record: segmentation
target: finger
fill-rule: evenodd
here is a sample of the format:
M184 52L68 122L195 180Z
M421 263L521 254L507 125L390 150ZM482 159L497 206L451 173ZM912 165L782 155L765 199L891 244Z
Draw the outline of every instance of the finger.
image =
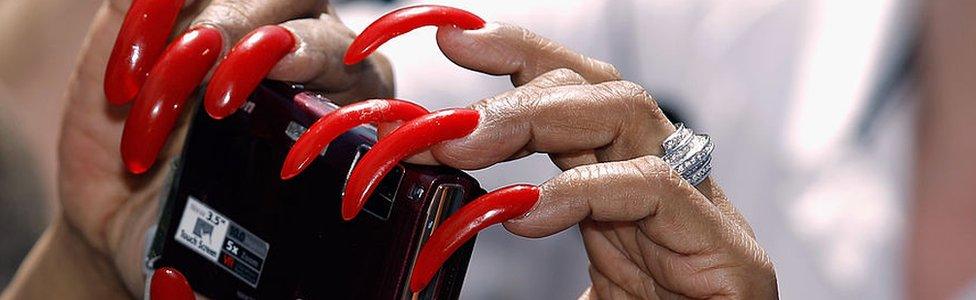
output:
M384 15L369 25L350 46L346 52L344 63L350 65L357 63L369 55L381 45L390 39L423 26L446 26L451 25L467 29L481 28L486 23L481 18L469 12L456 8L437 5L416 5L395 10Z
M577 73L568 69L557 69L546 73L534 79L522 87L524 89L542 89L563 86L581 85L587 82ZM434 156L428 150L419 154L412 156L405 161L417 164L434 165L440 164ZM390 132L401 125L397 123L386 123L378 125L378 136L381 138L385 136ZM517 159L532 154L531 152L523 150L508 157L507 159ZM510 97L515 96L518 91L508 91L498 97ZM585 161L589 161L590 154ZM584 160L576 160L582 163Z
M625 221L629 222L642 220L640 229L654 241L678 253L697 253L708 249L720 240L717 230L722 220L721 212L692 186L671 170L667 163L655 156L646 156L637 159L580 166L565 172L542 184L539 201L534 208L522 217L505 223L505 227L515 234L530 237L548 236L563 230L587 218L605 222Z
M592 292L598 296L594 298L605 299L613 299L610 294L610 291L612 284L606 277L601 274L591 265L588 269L589 274L592 282Z
M367 27L348 49L345 59L346 64L353 64L364 58L389 39L422 26L435 25L439 27L437 40L442 51L450 59L463 67L495 75L512 75L512 79L517 87L544 73L562 67L570 68L578 72L593 83L620 79L619 73L611 65L580 55L524 29L513 25L493 23L487 24L480 18L466 11L450 7L431 5L422 5L400 9L385 15ZM479 55L487 50L486 56Z
M487 23L482 29L469 30L446 26L438 28L437 37L438 45L443 53L456 64L469 69L495 75L510 75L513 83L519 86L546 72L560 68L568 68L580 74L591 83L597 83L621 79L619 72L610 64L584 56L519 26L501 23Z
M230 115L236 111L278 61L294 49L296 43L295 38L291 32L283 27L275 25L266 25L256 29L243 38L228 54L215 70L212 78L206 89L204 100L204 106L208 114L215 119L221 119Z
M677 253L651 240L645 239L638 240L641 245L641 253L646 256L649 262L644 266L660 285L660 291L682 291L683 296L699 299L725 297L750 299L748 295L768 289L775 290L775 284L768 276L773 273L771 264L762 249L755 240L747 236L744 231L728 231L723 238L723 245L712 250L695 254ZM725 219L725 224L717 225L727 228L734 225L731 220Z
M278 24L293 19L318 15L326 10L327 1L321 0L304 0L282 1L256 0L214 0L209 4L191 21L191 28L204 24L213 27L221 33L223 38L227 42L222 53L226 53L237 41L256 28L266 25Z
M363 91L355 95L354 99L388 97L392 95L392 78L388 64L382 56L373 56L365 63L347 67L341 61L344 49L354 39L354 33L331 15L323 14L319 18L293 20L277 25L262 26L245 36L229 53L216 69L207 90L204 103L208 113L216 119L221 119L235 112L265 77L286 82L301 82L308 88L327 91L332 99L337 99L334 94L352 90ZM352 98L339 98L340 102L346 102Z
M110 7L121 12L124 6L128 9L106 66L103 87L106 98L109 102L117 105L127 103L134 98L143 84L150 70L164 50L168 39L181 9L187 1L183 0L136 0L129 3L121 3L129 1L112 1Z
M124 126L121 142L121 152L123 160L130 172L138 174L145 172L153 165L183 109L186 100L201 82L218 57L221 41L219 32L207 26L201 26L187 32L171 44L154 68L150 71L150 75L137 97Z
M640 229L656 241L660 241L679 253L698 253L710 248L718 237L707 214L712 213L721 218L720 212L678 175L672 171L666 162L654 156L648 156L640 160L606 163L575 168L543 184L549 191L543 195L537 187L526 185L516 185L497 190L475 199L446 220L431 235L419 253L412 273L411 288L415 293L424 287L450 255L484 228L508 220L504 226L514 233L529 237L542 237L561 231L587 218L604 222L631 222L650 217ZM608 241L601 244L588 244L587 246L601 245L606 248L587 250L618 254L593 258L594 264L602 266L613 265L615 269L628 268L621 274L631 274L621 277L619 272L611 274L618 277L609 278L615 283L627 285L630 293L642 293L653 287L644 284L648 277L631 263L634 259L626 256L617 249L607 249ZM619 245L632 244L619 241L613 243Z
M487 227L523 214L534 205L538 198L539 190L535 186L527 185L514 185L505 187L479 197L463 207L449 217L435 230L424 244L418 255L411 274L410 288L415 293L423 289L440 268L443 263L458 249L464 245L480 231Z
M591 264L594 269L608 279L611 284L620 288L632 295L652 295L655 291L652 278L638 267L639 263L627 255L626 251L619 248L620 243L614 243L607 239L606 232L614 230L609 223L584 222L585 226L581 226L581 230L587 238L584 244Z
M149 292L149 299L154 300L168 299L171 300L194 300L195 296L186 278L180 272L175 269L167 267L163 267L155 270L151 276Z
M480 117L478 111L467 109L448 109L428 114L409 121L386 137L380 140L363 156L350 173L343 193L342 214L345 220L351 220L357 215L380 181L400 160L429 148L433 144L461 137L470 133L476 126Z
M430 151L439 163L463 169L482 168L508 159L517 153L528 152L565 153L569 154L598 149L597 156L601 161L624 160L646 155L661 155L660 142L675 129L662 113L654 100L639 86L630 82L616 81L596 85L555 87L543 90L518 88L513 92L479 102L471 107L481 112L482 118L477 129L466 137L434 146Z
M355 37L355 33L334 16L323 13L318 19L303 19L286 22L281 25L294 33L298 40L297 49L282 59L269 74L269 78L278 80L303 83L310 88L324 91L329 94L330 98L345 102L356 100L374 98L390 98L393 94L393 79L390 64L383 55L372 55L360 64L347 66L342 61L345 51Z
M249 0L217 0L206 7L195 20L194 25L175 42L169 46L156 66L151 70L144 86L140 91L124 128L121 147L123 159L129 171L137 174L147 171L154 163L182 111L186 100L203 80L227 45L224 41L235 41L256 26L284 21L315 9L321 9L321 2L316 0L283 1Z
M342 107L320 118L305 132L299 138L289 151L282 168L281 173L281 179L289 179L297 175L310 165L310 164L325 148L334 139L343 133L357 126L370 123L383 123L387 122L411 120L429 113L426 109L413 103L399 100L389 99L385 100L367 100Z
M737 225L751 237L755 238L755 233L743 215L738 211L715 181L709 177L695 187L700 191L725 215L734 220L736 225Z
M535 78L524 85L522 87L543 89L563 86L580 85L587 84L587 81L579 73L567 68L559 68L545 73Z
M602 299L640 299L629 293L614 283L604 274L592 267L588 269L593 285L597 287L597 295Z

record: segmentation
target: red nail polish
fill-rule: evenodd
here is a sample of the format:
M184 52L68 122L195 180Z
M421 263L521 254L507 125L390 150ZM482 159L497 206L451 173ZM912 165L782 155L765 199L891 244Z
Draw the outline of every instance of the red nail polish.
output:
M184 0L134 0L131 5L124 20L115 42L113 50L107 64L103 86L106 97L109 102L115 104L126 104L135 97L157 59L164 49L168 38L181 8L184 4Z
M245 101L261 81L282 58L293 50L296 42L291 32L284 28L276 25L267 25L254 30L246 36L230 51L222 62L217 67L207 89L205 97L205 107L209 115L216 119L221 119L234 113Z
M484 27L485 21L479 17L467 11L451 7L435 5L418 5L395 10L381 17L368 26L350 45L345 55L344 64L351 65L357 63L367 57L385 42L397 36L424 26L437 26L452 25L464 29L478 29Z
M322 150L337 137L343 133L357 126L368 123L376 123L411 120L429 113L425 108L413 103L396 99L382 100L377 99L355 103L338 109L319 119L301 136L288 153L281 171L281 179L289 179L297 175L309 166Z
M459 248L476 235L480 231L494 224L500 223L523 215L533 208L539 197L539 188L532 185L520 184L501 188L478 198L463 207L444 221L441 225L436 228L419 253L413 268L410 283L411 292L418 292L424 288L437 272L445 261Z
M121 143L122 158L130 172L138 174L146 171L152 166L158 153L164 145L177 119L182 112L184 103L202 81L220 54L222 45L220 33L215 29L207 27L199 27L184 34L171 44L154 67L138 95L126 121Z
M401 160L408 156L422 151L439 142L460 138L470 134L477 126L480 115L478 111L469 109L450 109L436 112L419 117L406 123L375 144L360 160L351 172L346 184L343 195L342 212L343 218L348 221L354 218L362 208L366 201L386 174Z
M195 296L186 278L178 271L172 268L166 267L155 270L151 278L150 287L150 300L194 300Z

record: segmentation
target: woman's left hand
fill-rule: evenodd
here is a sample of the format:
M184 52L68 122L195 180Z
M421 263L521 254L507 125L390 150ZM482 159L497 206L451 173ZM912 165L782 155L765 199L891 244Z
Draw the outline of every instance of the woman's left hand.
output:
M548 153L555 164L566 171L541 185L539 201L525 216L505 222L505 227L514 234L529 237L549 236L579 223L591 265L592 289L583 296L593 298L700 298L723 297L740 299L776 298L777 288L773 267L746 220L736 211L715 182L708 178L696 187L687 182L661 159L663 140L676 129L641 85L623 80L611 65L580 55L517 26L489 22L484 29L470 30L442 27L437 35L441 50L453 61L464 67L491 74L508 74L517 88L471 105L481 115L477 129L467 137L438 144L429 151L411 159L416 162L434 162L464 169L477 169L537 152Z

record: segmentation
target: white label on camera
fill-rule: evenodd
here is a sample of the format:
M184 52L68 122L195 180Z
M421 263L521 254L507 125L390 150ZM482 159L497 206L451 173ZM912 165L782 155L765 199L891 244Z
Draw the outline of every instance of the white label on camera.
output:
M228 219L223 216L192 197L189 197L176 233L175 239L184 245L214 262L217 262L221 247L227 233L229 225Z
M198 200L190 195L174 238L180 243L198 253L253 287L257 287L263 267L268 255L270 245L259 237Z

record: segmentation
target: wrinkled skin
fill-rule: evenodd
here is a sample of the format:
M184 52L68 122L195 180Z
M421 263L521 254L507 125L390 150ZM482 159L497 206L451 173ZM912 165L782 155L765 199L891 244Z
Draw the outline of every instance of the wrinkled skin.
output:
M448 27L439 29L438 42L443 52L460 66L490 74L511 76L515 89L471 105L483 115L479 127L470 136L435 146L431 151L411 158L414 162L443 164L466 169L481 168L536 152L549 153L554 163L567 172L543 184L539 203L529 214L504 224L512 233L532 237L546 236L580 223L590 261L593 287L583 295L590 298L776 298L776 280L772 266L743 217L739 215L711 179L695 188L683 181L660 160L660 142L674 129L642 87L622 79L612 66L581 55L515 26L491 23L482 30L462 31ZM143 281L140 265L146 230L156 217L160 192L170 168L168 161L176 154L185 132L185 118L161 154L155 167L139 177L128 174L119 157L118 147L127 107L113 107L105 101L101 88L104 66L127 5L126 1L110 1L99 12L70 85L60 148L59 193L67 222L78 229L86 242L109 260L131 295L142 295ZM391 96L390 67L381 56L373 55L363 65L341 67L342 51L355 35L328 13L313 19L290 20L331 10L322 1L291 1L286 5L270 0L217 0L189 3L181 16L178 31L192 23L206 22L225 29L224 52L249 31L261 25L285 22L290 30L312 42L286 58L270 72L269 78L309 83L310 87L336 92L329 96L340 101Z

